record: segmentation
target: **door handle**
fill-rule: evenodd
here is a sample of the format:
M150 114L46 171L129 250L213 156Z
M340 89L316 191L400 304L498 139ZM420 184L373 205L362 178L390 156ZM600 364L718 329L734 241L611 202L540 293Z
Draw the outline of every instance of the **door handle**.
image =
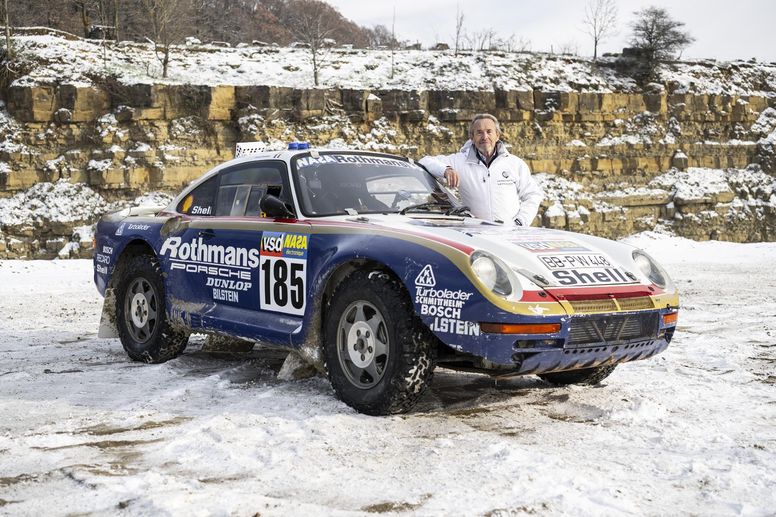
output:
M215 237L215 232L211 229L207 229L205 230L201 230L198 232L198 236L201 237L205 239L209 239Z

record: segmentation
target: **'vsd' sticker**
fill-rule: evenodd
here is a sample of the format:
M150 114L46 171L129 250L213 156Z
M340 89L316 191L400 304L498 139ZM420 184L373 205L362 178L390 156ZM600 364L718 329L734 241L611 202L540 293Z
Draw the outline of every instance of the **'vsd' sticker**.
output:
M262 235L261 242L261 256L268 256L285 257L307 259L308 241L309 236L305 234L300 234L276 232L266 232Z

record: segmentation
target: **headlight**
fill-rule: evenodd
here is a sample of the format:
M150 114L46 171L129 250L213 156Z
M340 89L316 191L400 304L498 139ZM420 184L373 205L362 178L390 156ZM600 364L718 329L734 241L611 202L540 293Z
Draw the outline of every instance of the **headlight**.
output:
M641 250L634 250L632 254L633 260L642 273L652 282L665 290L671 283L670 279L667 274L651 257Z
M483 251L477 251L471 255L471 267L474 273L487 289L491 290L495 294L511 301L518 301L522 295L522 289L518 280L515 275L506 265L503 261L492 255Z

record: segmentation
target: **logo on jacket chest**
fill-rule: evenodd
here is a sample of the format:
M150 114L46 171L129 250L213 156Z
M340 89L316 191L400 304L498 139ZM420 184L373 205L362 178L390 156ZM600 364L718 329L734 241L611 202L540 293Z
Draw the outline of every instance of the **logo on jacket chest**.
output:
M516 182L515 178L510 171L504 170L497 177L497 184L505 186L513 186Z

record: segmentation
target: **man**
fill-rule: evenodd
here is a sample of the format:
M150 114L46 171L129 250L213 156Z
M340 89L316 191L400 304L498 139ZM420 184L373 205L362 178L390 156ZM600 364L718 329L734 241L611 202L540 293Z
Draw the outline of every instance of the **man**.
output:
M498 121L492 114L477 114L471 122L469 129L469 140L458 153L446 156L425 157L419 161L435 176L445 179L450 187L458 187L463 203L468 206L475 217L492 221L523 226L530 226L536 215L544 193L532 177L529 167L524 161L508 152L503 142L500 141L501 133Z

